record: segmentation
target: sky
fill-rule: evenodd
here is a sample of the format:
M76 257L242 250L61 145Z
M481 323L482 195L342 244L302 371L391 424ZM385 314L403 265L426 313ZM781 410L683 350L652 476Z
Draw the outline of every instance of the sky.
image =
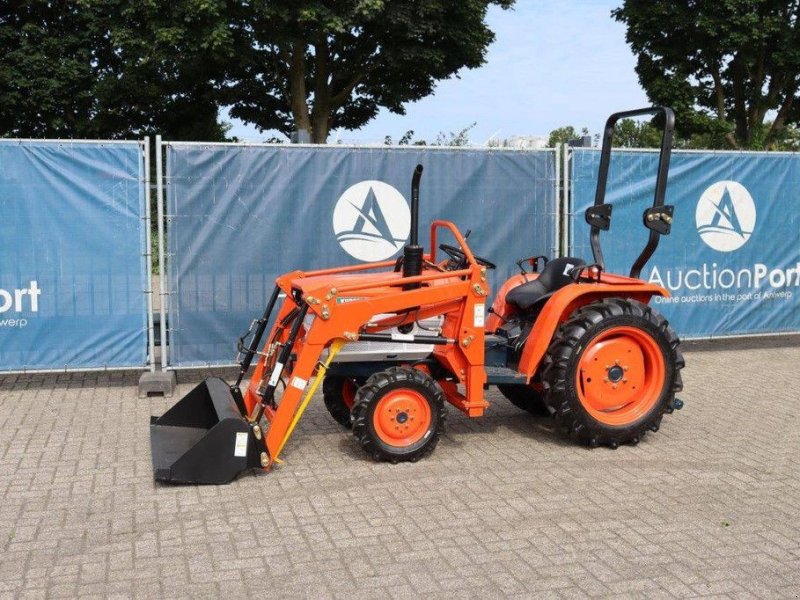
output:
M481 145L493 137L503 139L518 135L548 135L551 130L564 125L585 126L593 133L601 131L606 118L612 112L645 106L648 102L634 71L635 59L625 41L625 26L610 18L610 11L621 4L621 0L517 0L515 9L505 11L493 6L487 16L488 25L496 34L496 41L490 46L485 64L477 69L460 71L459 77L439 82L432 95L406 106L407 115L396 115L384 110L372 121L358 131L335 130L328 142L359 143L381 143L387 134L397 141L407 130L414 130L416 139L434 140L439 132L457 132L475 122L476 126L470 131L470 142ZM232 119L233 127L230 134L243 140L260 141L270 134L260 134L255 128Z

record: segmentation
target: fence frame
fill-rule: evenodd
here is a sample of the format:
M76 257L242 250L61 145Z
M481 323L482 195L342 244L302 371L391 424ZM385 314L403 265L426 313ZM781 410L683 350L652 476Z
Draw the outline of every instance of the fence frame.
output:
M146 300L148 349L145 364L134 366L70 367L66 365L62 368L44 368L0 370L0 377L8 375L47 374L129 371L155 370L153 333L154 329L152 305L152 297L151 254L149 190L149 171L150 165L149 138L145 136L144 140L110 140L58 138L52 139L24 138L6 138L0 139L0 143L7 144L21 144L31 143L56 144L65 146L76 145L124 145L137 144L141 153L140 158L143 170L143 179L139 182L145 184L144 200L145 204L145 215L140 218L144 221L146 242L147 246L142 253L142 261L146 263L145 294Z
M151 167L150 156L150 137L146 135L144 139L145 181L145 214L146 246L145 256L146 260L146 283L145 291L147 302L148 353L147 364L149 372L155 372L156 368L155 361L155 332L153 302L154 297L152 269L152 248L151 187L150 171Z
M167 305L169 296L167 271L165 257L166 253L165 246L165 230L164 189L165 183L163 173L163 147L167 145L159 133L156 137L156 174L157 196L157 225L159 260L159 293L160 301L159 305L160 327L161 371L166 371L168 366L167 325Z
M571 217L576 216L572 194L572 187L574 180L574 162L571 156L576 152L600 152L600 148L594 147L566 147L564 160L569 162L569 168L565 168L565 177L569 182L570 193L563 214L566 225L564 232L564 253L567 253L574 237L575 223ZM673 156L677 154L706 154L776 156L797 156L800 160L800 151L778 151L730 150L674 149L672 152ZM740 339L766 337L780 337L800 335L800 331L785 331L781 332L761 332L699 336L681 336L681 341L707 341L729 339ZM617 152L652 154L659 154L659 148L617 148ZM569 153L569 158L565 155Z
M156 176L159 236L159 269L161 303L160 310L161 328L161 370L172 371L239 367L238 363L210 363L186 365L171 365L171 348L167 343L167 335L171 293L164 258L170 256L166 249L166 241L169 231L164 232L163 222L168 223L174 215L170 215L166 209L164 192L169 184L168 178L163 171L164 157L164 150L172 146L202 147L315 149L323 151L341 149L376 150L413 150L414 146L407 145L323 144L294 144L267 142L216 142L164 141L161 135L156 135ZM526 148L451 146L423 146L424 150L441 152L450 151L462 152L471 151L502 153L547 153L553 155L554 167L553 181L554 201L553 207L555 224L554 240L551 249L555 255L559 255L562 217L561 191L565 175L562 170L562 151L560 147L534 149Z
M145 247L141 258L145 265L145 287L143 291L146 300L147 356L145 364L133 366L71 367L67 365L61 368L0 370L0 376L20 374L56 374L61 373L157 370L157 362L161 371L169 371L235 367L236 363L213 363L193 365L172 365L168 336L171 292L166 262L169 258L166 246L168 233L167 225L171 217L166 211L166 190L169 183L165 174L164 163L166 158L164 150L172 145L191 146L245 148L310 148L318 150L340 149L409 150L409 145L387 145L339 144L333 145L236 142L180 142L164 141L159 133L154 139L157 234L157 246L159 270L160 361L156 361L154 277L152 271L152 220L151 138L147 136L140 140L91 140L12 138L2 140L3 144L47 143L67 146L89 144L97 145L138 144L140 151L140 158L143 170L144 200L145 207L142 219L145 230ZM539 149L454 146L426 146L425 151L478 151L502 153L526 153L537 152L552 153L554 158L554 173L553 177L555 224L553 254L558 257L566 255L576 236L574 197L574 152L599 152L598 148L574 148L565 143L552 148ZM683 339L691 341L799 335L800 332L748 333L688 337ZM675 149L674 154L710 154L763 156L766 152L751 150L719 150ZM629 153L657 153L658 149L642 148L625 148L619 150ZM800 156L800 152L778 151L767 153L771 156Z
M569 191L563 209L564 226L563 253L567 253L573 240L575 223L569 220L574 214L574 199L572 195L574 176L574 162L571 158L575 152L600 152L600 148L594 147L584 147L574 148L565 144L564 166L564 178L569 183L564 185ZM776 151L734 150L674 149L671 154L706 154L774 156L800 156L800 151ZM651 154L657 154L660 150L656 148L616 148L617 152ZM716 339L720 337L740 337L756 335L786 335L786 332L771 334L741 334L703 338L685 338L688 339Z

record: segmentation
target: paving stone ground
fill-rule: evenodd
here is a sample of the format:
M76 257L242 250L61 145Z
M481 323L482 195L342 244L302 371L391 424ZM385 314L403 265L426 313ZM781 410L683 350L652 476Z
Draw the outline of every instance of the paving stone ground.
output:
M521 413L498 395L486 418L471 420L450 409L448 431L432 456L416 464L382 465L369 461L315 399L285 452L285 463L268 474L248 475L225 487L179 487L155 485L151 475L148 416L162 413L175 399L137 398L136 375L115 373L51 376L8 376L0 378L0 597L237 597L386 598L521 597L797 597L800 592L800 405L797 389L800 342L794 338L704 344L687 351L685 409L665 418L662 428L635 447L590 450L572 445L551 430L551 422ZM204 374L180 373L179 393L186 393Z

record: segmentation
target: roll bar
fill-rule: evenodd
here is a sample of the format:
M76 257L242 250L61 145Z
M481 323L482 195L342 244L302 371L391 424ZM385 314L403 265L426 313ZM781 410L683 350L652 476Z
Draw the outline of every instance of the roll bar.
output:
M596 192L594 204L586 210L585 219L591 228L590 239L594 262L604 269L604 260L599 238L599 232L610 228L612 205L605 203L605 198L615 123L622 119L646 115L654 115L663 114L664 120L653 205L643 212L643 223L650 231L647 244L633 264L630 271L630 277L638 278L643 267L651 257L657 248L661 236L670 234L674 211L674 206L664 204L675 121L674 111L668 107L656 106L614 113L607 120L604 131Z

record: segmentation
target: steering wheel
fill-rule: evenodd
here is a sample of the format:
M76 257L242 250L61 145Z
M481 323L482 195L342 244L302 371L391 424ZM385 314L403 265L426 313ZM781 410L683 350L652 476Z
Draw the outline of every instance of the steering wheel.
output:
M467 264L467 259L465 253L460 248L447 244L439 244L439 249L446 253L454 262L460 266ZM474 255L472 255L478 264L487 268L488 269L496 269L496 265L484 258Z

